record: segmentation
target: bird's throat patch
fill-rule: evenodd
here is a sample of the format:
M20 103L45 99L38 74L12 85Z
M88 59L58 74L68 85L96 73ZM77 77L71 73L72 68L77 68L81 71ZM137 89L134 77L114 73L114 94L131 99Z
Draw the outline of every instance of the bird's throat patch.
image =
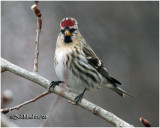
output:
M72 41L71 36L65 36L64 38L64 42L67 43L71 43Z

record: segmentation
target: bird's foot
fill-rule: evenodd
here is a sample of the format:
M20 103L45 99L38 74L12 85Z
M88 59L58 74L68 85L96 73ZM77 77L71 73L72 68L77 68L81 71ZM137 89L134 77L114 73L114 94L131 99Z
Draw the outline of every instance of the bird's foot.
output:
M53 90L55 87L55 86L59 86L60 83L65 83L62 81L52 81L50 84L49 89L48 87L48 91L50 91L52 87Z
M81 94L77 96L74 100L77 106L78 102L81 102L82 97L83 99L83 94Z
M81 103L81 101L86 90L85 88L84 91L74 99L74 100L76 104L77 105L80 101Z

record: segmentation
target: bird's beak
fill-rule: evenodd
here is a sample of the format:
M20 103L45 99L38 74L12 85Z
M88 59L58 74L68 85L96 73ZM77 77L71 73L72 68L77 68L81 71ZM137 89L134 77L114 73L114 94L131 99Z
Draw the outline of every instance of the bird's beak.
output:
M65 36L70 36L71 34L72 33L68 30L65 30L65 34L64 32Z

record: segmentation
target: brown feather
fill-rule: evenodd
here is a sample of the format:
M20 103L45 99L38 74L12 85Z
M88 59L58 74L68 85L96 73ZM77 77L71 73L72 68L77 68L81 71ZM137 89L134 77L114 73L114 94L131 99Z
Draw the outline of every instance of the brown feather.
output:
M89 64L93 66L101 75L102 73L102 77L103 76L111 83L116 86L118 86L116 84L122 85L119 81L109 76L109 73L108 73L106 68L100 60L96 55L89 45L87 44L85 44L83 48L84 49L82 49L85 54Z

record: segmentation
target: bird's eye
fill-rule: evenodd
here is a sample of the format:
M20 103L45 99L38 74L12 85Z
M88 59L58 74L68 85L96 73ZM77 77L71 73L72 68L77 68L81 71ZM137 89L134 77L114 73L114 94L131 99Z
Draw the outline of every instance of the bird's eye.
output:
M61 29L61 32L64 33L64 31L65 30Z
M69 30L71 31L70 32L72 33L77 30L73 28Z

